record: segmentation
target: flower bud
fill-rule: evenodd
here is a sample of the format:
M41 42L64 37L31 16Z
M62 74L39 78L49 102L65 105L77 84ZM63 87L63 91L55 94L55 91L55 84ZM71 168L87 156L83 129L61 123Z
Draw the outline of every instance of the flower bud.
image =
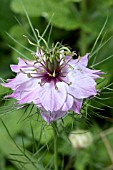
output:
M73 147L78 149L81 148L85 148L89 146L89 144L90 146L93 140L92 135L90 132L86 132L85 130L74 130L76 131L72 131L69 135L69 139Z

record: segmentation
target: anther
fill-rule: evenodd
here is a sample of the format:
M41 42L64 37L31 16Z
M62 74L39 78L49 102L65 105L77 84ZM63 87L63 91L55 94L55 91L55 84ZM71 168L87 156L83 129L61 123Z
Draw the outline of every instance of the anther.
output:
M20 68L20 72L21 72L25 74L27 74L21 69Z
M57 84L56 86L55 84L55 89L58 90Z
M70 85L69 86L73 83L71 82L70 82L66 84Z
M55 69L52 76L55 77Z
M30 78L32 77L30 73L27 73L27 77Z
M74 66L73 68L72 66L68 64L71 69L74 70Z

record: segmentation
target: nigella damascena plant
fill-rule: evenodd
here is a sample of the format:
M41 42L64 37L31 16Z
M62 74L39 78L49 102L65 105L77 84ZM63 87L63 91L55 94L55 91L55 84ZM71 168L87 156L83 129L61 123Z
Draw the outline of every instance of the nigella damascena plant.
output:
M101 72L98 70L94 70L87 68L88 62L88 54L85 55L77 59L73 59L76 54L75 52L71 52L69 48L60 46L58 42L55 46L50 49L45 49L39 46L34 56L34 60L25 60L21 58L18 58L18 65L11 65L11 70L16 73L16 77L12 79L8 79L7 82L2 84L4 86L12 89L13 93L5 97L9 98L13 98L17 100L17 104L19 105L32 103L38 107L41 115L45 121L49 124L54 121L62 117L67 114L71 111L75 112L75 114L80 114L80 110L82 106L83 100L96 95L97 93L95 80L100 77Z

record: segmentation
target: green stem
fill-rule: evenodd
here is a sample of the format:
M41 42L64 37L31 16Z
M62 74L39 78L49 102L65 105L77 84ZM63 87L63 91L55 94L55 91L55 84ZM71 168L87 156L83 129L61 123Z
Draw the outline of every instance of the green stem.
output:
M54 125L51 127L53 127L53 131L54 143L54 170L58 170L58 154L57 141L57 137L56 124L52 124Z

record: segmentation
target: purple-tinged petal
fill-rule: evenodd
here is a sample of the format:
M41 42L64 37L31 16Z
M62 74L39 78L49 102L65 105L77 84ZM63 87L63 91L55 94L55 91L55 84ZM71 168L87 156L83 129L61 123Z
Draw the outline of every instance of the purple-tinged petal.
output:
M14 78L13 79L9 79L7 83L2 83L2 86L10 88L13 90L17 90L15 89L22 83L27 81L28 79L27 75L21 73L19 74Z
M35 70L34 66L30 65L30 66L25 65L27 66L24 66L20 68L21 72L28 74L28 73L32 74L30 73L36 73L36 68Z
M19 62L18 64L19 66L23 66L26 65L24 60L22 58L18 58Z
M40 113L44 120L49 124L50 124L51 120L50 122L51 116L51 112L49 111L43 110L45 109L40 108Z
M52 83L46 83L44 86L40 87L39 97L40 99L41 104L42 104L45 109L45 110L49 111L48 110L52 112L55 111L59 110L63 105L65 101L67 96L65 95L67 95L66 88L64 83L60 82L56 84L57 86L57 88L55 88L54 82L50 82Z
M10 65L11 70L14 72L19 73L20 71L20 66L18 65Z
M78 60L78 64L81 65L85 66L86 67L88 63L88 56L89 54L88 53L86 54L79 59Z
M66 111L70 110L73 104L74 99L71 95L67 95L66 101L65 102L61 109L62 111Z
M73 102L72 110L76 113L80 114L80 108L81 110L83 100L81 99L74 99L74 104Z
M39 101L38 94L39 89L38 91L38 86L41 86L39 84L35 87L37 87L36 89L32 87L30 90L30 86L28 90L25 86L25 85L21 87L21 86L15 90L12 94L5 96L5 98L13 98L18 100L18 102L16 103L21 104L34 102L33 103L40 107L41 106Z
M21 91L15 91L11 94L4 97L7 98L13 98L19 101L23 98L26 96L24 95L26 95L30 92L23 91L19 92Z
M61 110L52 112L50 111L46 111L41 109L40 112L41 115L45 121L49 124L54 121L62 117L66 114L66 111L59 111Z
M8 79L8 82L6 83L2 83L2 86L10 88L13 90L17 90L15 89L22 83L27 81L28 79L27 75L23 74L24 73L19 73L16 77L12 79Z
M98 70L92 70L83 66L77 65L74 69L74 70L76 73L77 74L83 74L93 78L95 81L95 79L100 77L101 74L104 74Z
M38 94L36 99L36 96L35 99L34 98L33 103L39 107L39 108L43 108L42 104L40 103L40 99L38 98Z
M25 61L20 58L18 58L19 61L18 65L10 65L12 71L17 73L21 72L22 69L24 73L24 70L26 74L28 70L28 73L36 68L34 67L38 65L39 67L39 64L35 64L34 66L35 61L31 61L25 60Z
M88 54L89 56L88 52L87 54L77 59L70 59L72 60L68 59L72 57L68 56L66 56L68 61L69 60L70 60L69 63L72 67L76 69L76 67L81 66L82 66L86 67L88 63Z
M97 94L96 87L95 89L96 83L93 79L93 78L83 75L79 74L75 77L74 77L73 73L70 78L70 81L73 83L69 86L68 91L68 93L75 97L75 98L80 99L87 98L89 97Z
M18 73L20 72L20 69L21 67L26 65L25 61L23 59L19 58L18 57L19 62L18 65L10 65L12 71Z
M32 91L23 92L25 93L22 97L21 95L21 99L17 102L20 104L27 103L31 103L32 102L38 106L39 108L41 106L40 101L38 97L38 88L35 88L37 89L33 89Z
M99 70L92 70L87 68L89 71L90 72L90 76L94 78L95 79L100 78L101 75L105 73L103 72L102 72Z
M5 83L1 84L5 87L11 88L12 90L16 90L18 88L21 93L22 89L23 91L26 90L27 90L27 91L35 88L39 85L38 82L40 81L34 78L28 78L26 74L19 73L15 78L11 80L7 83Z

